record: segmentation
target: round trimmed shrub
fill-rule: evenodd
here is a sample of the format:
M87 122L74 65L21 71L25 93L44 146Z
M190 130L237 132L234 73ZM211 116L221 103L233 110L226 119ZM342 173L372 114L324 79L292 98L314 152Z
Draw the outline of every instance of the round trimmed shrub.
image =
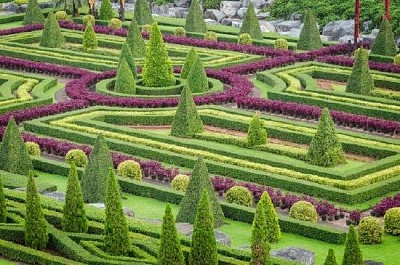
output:
M146 24L142 26L142 32L146 32L150 33L152 28L152 25Z
M40 148L38 144L34 142L29 142L29 141L25 143L28 154L32 156L40 156L41 153Z
M92 15L85 15L83 18L83 24L86 25L88 25L86 24L90 21L92 25L95 25L95 17Z
M368 217L364 217L361 221L358 227L358 233L360 242L364 244L377 244L381 243L382 238L384 231L383 227L376 218L369 216Z
M174 35L177 36L186 36L186 30L182 27L177 27L174 32Z
M117 29L121 29L122 27L122 21L117 18L112 18L109 22L108 26L115 30Z
M136 161L132 160L127 160L120 163L117 168L117 173L119 176L128 178L140 181L142 180L142 174L140 166Z
M86 167L88 163L88 158L84 151L83 151L79 149L72 149L67 152L65 159L67 164L72 164L73 161L77 167Z
M399 65L400 65L400 53L398 54L394 57L394 64Z
M20 6L21 5L28 4L28 0L16 0L14 1L16 5Z
M246 33L243 33L239 35L238 40L238 44L252 44L252 39L250 34Z
M186 192L189 182L190 179L189 176L181 174L177 174L171 182L171 186L174 190Z
M66 20L68 16L66 12L64 11L57 11L55 14L56 19L59 20Z
M212 31L207 31L204 36L204 39L207 40L213 41L217 41L218 37L217 38L217 33Z
M385 232L386 232L393 235L400 235L400 207L394 207L396 208L392 208L387 211L384 217L384 226Z
M251 192L245 187L239 186L234 186L228 190L226 194L226 201L229 203L234 203L245 206L250 207L253 205L253 196Z
M297 201L291 208L289 214L289 216L295 219L306 221L315 222L317 222L318 218L318 216L315 208L311 203L304 201Z
M288 47L288 43L286 39L280 38L281 39L276 39L274 43L274 48L279 49L288 50L289 46Z

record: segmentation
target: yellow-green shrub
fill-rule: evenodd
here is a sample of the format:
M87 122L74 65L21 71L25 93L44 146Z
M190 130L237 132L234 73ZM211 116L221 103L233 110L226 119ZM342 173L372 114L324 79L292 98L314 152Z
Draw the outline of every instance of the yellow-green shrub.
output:
M238 44L252 44L252 39L250 35L251 34L245 33L243 33L239 35L238 40Z
M108 26L112 28L113 29L121 29L122 27L122 21L117 18L112 18L109 22Z
M394 64L399 65L400 65L400 53L398 54L394 57Z
M140 181L142 180L142 174L140 166L136 161L132 160L127 160L120 163L117 168L117 173L119 176L128 178Z
M177 36L186 36L186 30L182 27L177 27L176 29L175 27L174 35Z
M384 231L383 227L379 221L375 218L370 216L362 218L362 219L358 227L358 233L360 242L364 244L377 244L381 243L382 238Z
M234 186L228 190L226 194L226 201L229 203L234 203L245 206L250 207L253 205L253 196L251 192L245 187L239 186Z
M88 163L88 158L85 153L85 152L79 149L72 149L68 151L65 157L66 163L71 164L73 161L77 167L86 167L86 166Z
M86 25L88 25L86 24L90 21L93 26L95 23L95 17L92 15L85 15L83 18L83 24Z
M276 39L274 43L274 48L279 49L289 50L288 49L288 43L286 39L280 38L281 39Z
M289 214L290 217L300 220L313 222L317 222L318 218L318 216L315 208L311 203L304 201L297 201L291 208Z
M212 31L207 31L204 35L204 39L206 40L217 41L218 37L217 38L217 33Z
M384 226L385 232L386 232L393 235L400 235L400 207L394 207L396 208L392 208L387 211L384 217Z
M152 27L152 25L146 24L142 26L142 32L149 32L150 34Z
M171 182L171 186L174 190L186 192L188 184L190 179L189 176L181 174L177 174Z
M41 150L40 152L40 148L38 144L34 142L29 142L29 141L25 143L27 150L28 154L32 156L40 156Z
M66 12L64 11L57 11L55 14L56 19L59 20L66 20L68 16Z

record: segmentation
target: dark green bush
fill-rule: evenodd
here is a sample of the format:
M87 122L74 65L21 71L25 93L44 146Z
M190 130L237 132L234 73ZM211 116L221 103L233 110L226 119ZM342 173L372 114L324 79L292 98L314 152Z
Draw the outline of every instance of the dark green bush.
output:
M220 4L221 0L204 0L203 3L203 8L206 9L218 9L220 8Z
M254 7L252 2L250 2L246 13L245 13L243 21L240 29L239 36L244 33L248 33L251 37L252 39L261 40L263 39L263 36L260 27L259 21L255 13Z
M333 249L329 249L328 254L324 263L324 265L337 265L336 258L334 252L334 250Z
M304 25L301 31L300 36L298 42L297 49L302 50L311 50L318 49L322 47L322 43L319 32L318 26L311 9L308 9L304 20Z
M119 93L128 94L132 94L132 95L136 93L135 83L135 79L132 73L132 69L129 66L125 58L122 57L122 59L117 72L117 76L116 78L114 91ZM128 54L131 51L127 50L126 50ZM135 67L134 70L135 72Z
M194 48L191 48L186 57L184 65L182 66L181 73L181 78L182 78L186 79L189 74L192 67L194 63L197 59L197 54Z
M128 36L127 34L126 42L130 48L130 50L134 58L139 57L144 57L146 53L146 46L143 38L141 32L140 28L135 18L132 18L128 31Z
M364 263L361 251L357 234L355 229L353 225L351 225L348 233L346 238L344 254L342 262L342 265L364 265Z
M7 210L6 199L4 194L4 190L3 183L0 177L0 223L5 223L7 220Z
M153 20L150 8L148 3L147 0L137 0L135 4L134 13L134 17L139 25L153 24Z
M105 20L107 21L111 20L114 16L114 15L112 7L110 0L102 0L101 2L99 18L101 20Z
M184 27L187 32L198 32L203 33L207 32L207 26L205 21L204 20L203 13L200 6L199 1L200 0L192 0L190 5L189 12L186 18L185 23L185 27Z
M234 186L228 190L226 194L226 202L230 203L234 203L240 205L246 206L247 207L251 207L253 204L254 199L252 194L246 187L238 186Z
M38 4L37 0L29 0L25 13L24 20L23 18L23 23L24 25L31 24L41 24L45 23L45 19L42 13Z
M58 48L62 47L65 43L65 39L61 32L61 31L55 16L53 12L50 12L45 23L44 28L42 32L41 39L39 45L43 47L54 48Z
M311 203L304 201L299 201L292 205L290 209L289 216L295 219L316 223L318 219L318 216L315 208Z
M384 17L383 21L382 21L378 35L377 35L372 47L371 52L371 53L386 56L395 56L397 53L397 48L393 32L392 27L390 23L387 19L388 18Z
M355 53L355 62L352 71L351 75L349 77L346 87L346 92L361 95L368 95L374 88L374 81L371 74L368 64L368 51L362 48L358 48Z

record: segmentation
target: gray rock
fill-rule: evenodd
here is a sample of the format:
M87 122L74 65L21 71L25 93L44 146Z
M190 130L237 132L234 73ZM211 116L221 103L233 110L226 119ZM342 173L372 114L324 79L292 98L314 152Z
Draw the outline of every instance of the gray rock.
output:
M338 41L340 44L349 43L349 40L352 44L354 41L354 36L352 35L346 35L340 38L339 39Z
M330 22L323 28L322 34L327 36L331 36L332 40L335 41L339 40L342 37L346 35L353 35L354 33L354 20L340 20L336 21Z
M172 3L168 3L160 6L154 3L153 3L151 7L151 10L153 14L156 14L162 16L167 16L169 11L169 9L174 7L174 4Z
M261 20L264 19L265 19L270 16L270 12L262 12L257 14L257 18Z
M242 24L242 20L234 20L236 21L232 21L232 27L239 28L240 28Z
M130 217L134 217L135 215L132 209L125 207L123 207L123 211L126 216ZM90 206L100 209L105 209L105 204L103 203L90 203L85 205Z
M2 10L8 12L14 13L23 12L19 10L23 9L22 8L22 6L19 6L14 3L3 3ZM26 6L25 4L25 8L26 10Z
M220 24L228 26L232 26L232 19L230 18L225 18L221 20L220 23Z
M372 32L371 34L367 35L362 35L363 42L370 44L372 47L372 45L374 42L376 38L376 35Z
M283 19L279 19L277 20L270 20L269 23L273 24L276 28L276 25L284 21Z
M276 32L276 30L275 26L271 23L267 21L259 21L260 25L260 28L262 32Z
M53 8L54 4L55 3L49 2L41 2L43 3L39 3L39 7L42 9L47 8Z
M182 7L186 8L189 7L190 1L188 0L174 0L174 2L173 2L176 7Z
M65 201L65 195L64 193L56 192L44 192L43 195L50 198L55 199L59 201Z
M321 40L324 41L332 41L332 40L331 36L321 35L320 36Z
M300 35L301 31L301 29L297 28L293 28L289 31L285 32L280 32L281 35L292 37L297 37L297 39Z
M365 32L369 31L373 26L373 22L371 21L365 21L364 23L363 21L362 27L362 31Z
M366 265L384 265L384 263L375 261L367 260L365 260L364 263Z
M251 1L251 3L253 3L254 8L257 9L261 9L267 6L268 6L268 4L266 0L243 0L242 2L242 6L244 7L248 7Z
M246 7L242 7L238 9L237 14L239 18L243 19L245 14L246 13L248 8Z
M241 7L241 2L237 1L221 1L220 6L220 10L225 13L228 17L235 17L239 8Z
M214 230L216 239L216 241L219 245L220 244L230 247L231 245L231 241L229 237L229 236L218 230ZM189 226L187 230L190 233L186 234L190 240L193 232L193 226L190 232L190 230Z
M204 19L205 22L209 25L218 25L219 23L217 21L210 19Z
M379 31L379 29L373 29L370 35L376 37L378 35Z
M284 259L302 263L305 265L314 265L315 255L313 252L303 249L295 247L288 247L290 248L280 249L282 250L273 251L271 254L272 256L279 257Z
M187 8L179 7L172 7L174 8L170 8L169 7L167 16L171 17L180 18L184 18L185 13L189 12Z
M204 12L204 18L207 19L211 19L216 21L219 22L226 17L226 14L221 11L217 9L209 9Z
M396 43L399 48L400 45L400 38L399 36L396 40Z
M289 15L289 20L299 20L301 21L303 16L302 15L302 14L295 12L297 13L293 13Z
M289 31L293 28L300 28L301 22L302 21L296 20L287 20L289 21L284 21L277 24L275 26L278 32L284 32Z

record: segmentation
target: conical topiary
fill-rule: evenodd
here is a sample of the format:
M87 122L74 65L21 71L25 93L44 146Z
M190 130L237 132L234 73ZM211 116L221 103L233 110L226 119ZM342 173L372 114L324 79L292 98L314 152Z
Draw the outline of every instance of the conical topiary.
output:
M153 22L153 20L151 12L149 5L146 0L137 0L135 4L134 11L134 17L139 25L143 25L150 24L150 26Z
M108 172L110 167L113 167L112 159L107 145L105 140L103 136L98 136L89 157L89 162L85 169L81 182L83 196L85 203L90 203L105 202Z
M59 25L53 12L49 12L42 34L40 42L40 46L51 48L58 48L62 47L65 43L65 39L61 32Z
M214 221L209 202L209 195L206 189L202 189L200 199L197 207L191 210L195 213L195 219L193 229L191 249L190 253L189 262L190 265L218 265L218 257L216 241L213 225Z
M203 124L199 115L195 104L192 95L190 87L187 85L185 85L181 93L179 104L177 109L172 123L170 135L178 137L193 137L197 133L203 132Z
M145 86L154 87L158 87L175 85L176 82L172 67L171 62L168 56L168 52L165 46L161 32L158 24L154 22L151 29L150 38L146 48L146 54L143 68L142 72L143 82Z
M192 66L198 57L196 52L194 48L191 48L189 52L186 57L184 65L182 66L181 73L181 78L185 79L187 78L192 67Z
M86 233L88 229L88 223L84 207L83 197L78 177L78 173L74 162L72 162L70 170L68 177L68 181L65 202L63 209L62 229L67 232L82 233Z
M105 249L112 255L126 255L130 248L130 242L128 226L126 218L123 211L121 200L121 194L119 189L119 185L116 177L114 173L114 169L111 167L109 170L109 174L107 180L107 192L105 206L106 204L106 215L104 223L104 229L105 239L104 237Z
M264 191L262 195L260 201L257 203L260 204L264 207L266 215L266 234L268 242L273 243L273 242L277 242L280 238L281 236L281 232L278 218L275 207L274 206L268 193L268 192Z
M97 39L96 34L90 21L88 21L86 25L86 26L83 39L83 49L87 51L88 50L92 50L97 48L98 47L98 43Z
M329 249L328 254L324 263L324 265L337 265L336 258L334 252L334 250L333 249Z
M351 225L348 233L346 237L344 254L342 262L342 265L364 265L364 263L361 251L359 244L358 237L355 229L353 225Z
M134 61L134 58L129 47L127 43L125 42L123 45L120 55L118 64L117 68L118 70L121 66L122 60L124 59L128 65L128 67L131 71L132 74L135 79L137 74L136 67L136 65Z
M7 127L3 135L3 138L0 147L0 170L22 175L27 175L29 171L33 170L32 163L27 151L25 143L23 141L21 134L15 121L12 116L9 120Z
M247 137L247 144L249 147L253 147L258 145L262 145L267 143L267 133L265 128L264 127L264 121L261 119L259 114L255 114L251 120L249 125Z
M302 50L311 50L318 49L322 47L322 42L320 37L319 30L317 23L314 17L311 9L308 9L305 15L304 24L304 25L301 31L297 46L297 49Z
M187 77L187 82L190 88L193 93L198 93L202 92L207 91L209 87L208 83L208 79L203 65L199 56L197 56L197 58L191 67L190 71Z
M134 58L138 58L145 57L146 50L146 46L139 26L135 18L132 18L132 20L128 30L128 34L126 40L126 42L130 48L130 50Z
M207 25L205 21L204 22L204 18L202 10L200 6L199 0L192 0L190 6L188 14L185 21L185 27L184 27L187 32L196 32L203 33L207 32Z
M179 238L170 206L167 204L165 211L165 214L163 218L163 222L161 232L161 237L160 241L161 241L159 250L158 259L158 265L168 265L172 264L177 265L185 265L185 261L181 247Z
M259 21L256 15L253 4L251 1L246 12L240 29L239 36L244 33L248 33L252 38L253 39L263 39L263 36L260 27Z
M337 166L335 165L346 163L344 155L341 144L336 134L335 126L331 117L328 109L324 108L320 117L317 130L310 144L307 155L310 162L313 164L321 166L330 167Z
M37 0L29 0L25 13L24 19L23 22L24 25L31 24L41 24L45 23L45 19L42 13L38 4Z
M102 0L101 3L100 8L100 12L99 16L100 20L104 20L107 21L111 20L114 16L113 10L112 7L110 0Z
M371 53L386 56L396 56L397 52L397 48L394 36L392 27L390 23L386 17L384 17L380 27L379 33L377 35L372 47L371 52Z
M217 227L223 225L224 221L224 217L221 206L218 201L214 193L214 190L210 179L208 175L208 170L205 163L203 158L199 157L196 163L185 194L180 204L180 208L176 220L179 222L184 222L193 224L195 219L195 212L196 211L192 210L197 208L201 195L202 190L205 189L207 190L212 211L213 215L214 222L214 226Z
M26 194L26 202L25 225L25 245L31 248L41 250L45 249L47 245L48 239L47 224L43 214L39 196L35 183L33 171L28 172L28 180Z
M349 77L346 87L346 92L351 93L362 95L368 95L374 88L374 81L370 72L368 62L368 51L362 48L358 48L355 53L355 62L350 76Z
M4 194L3 185L0 177L0 223L5 223L7 220L7 212L6 199Z
M135 86L135 79L128 64L125 59L126 58L122 58L122 61L118 69L115 84L115 92L126 94L135 94L136 91Z

